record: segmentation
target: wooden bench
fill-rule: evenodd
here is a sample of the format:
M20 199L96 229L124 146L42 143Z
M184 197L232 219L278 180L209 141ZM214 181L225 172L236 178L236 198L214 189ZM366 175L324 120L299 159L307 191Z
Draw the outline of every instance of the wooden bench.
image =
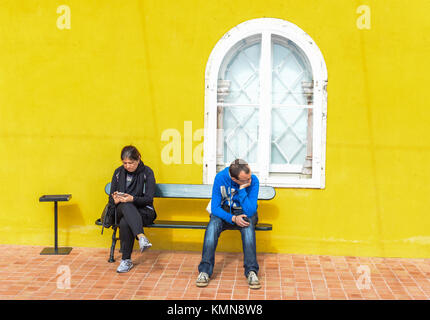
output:
M161 198L197 199L211 199L212 195L212 185L182 184L157 184L154 197ZM159 220L155 220L153 224L146 226L146 228L161 228L202 229L206 229L209 221L205 222L195 221L179 221ZM258 196L258 200L269 200L274 198L276 193L273 187L260 186ZM113 227L112 243L108 262L115 262L114 257L114 252L117 240L120 240L116 236L118 225L114 225ZM268 231L272 230L272 224L258 223L255 228L256 231ZM108 196L110 193L110 182L105 187L105 192ZM96 224L101 226L101 220L97 219Z

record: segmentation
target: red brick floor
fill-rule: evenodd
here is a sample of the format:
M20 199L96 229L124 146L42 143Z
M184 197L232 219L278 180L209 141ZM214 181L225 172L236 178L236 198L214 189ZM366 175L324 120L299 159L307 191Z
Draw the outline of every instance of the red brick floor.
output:
M430 299L430 259L377 258L357 257L258 253L260 268L259 277L263 287L258 290L250 290L243 274L242 253L227 253L217 252L215 270L209 285L205 288L195 287L195 280L198 274L197 267L201 256L201 252L185 252L148 250L142 254L134 252L132 258L135 266L129 273L121 274L115 273L120 259L120 254L116 250L116 263L107 263L108 249L92 248L73 248L71 254L64 256L48 256L39 254L43 247L34 246L0 245L0 300L11 299L138 299L185 299L189 300L202 299L224 299L228 300L253 299L258 300L337 299Z

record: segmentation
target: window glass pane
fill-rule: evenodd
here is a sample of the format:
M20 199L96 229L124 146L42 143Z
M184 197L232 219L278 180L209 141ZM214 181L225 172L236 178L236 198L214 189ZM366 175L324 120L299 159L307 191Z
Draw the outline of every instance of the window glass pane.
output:
M224 163L229 163L238 158L243 159L249 163L253 163L257 162L258 124L258 108L248 107L224 107Z
M311 71L308 63L302 56L299 48L298 48L290 41L285 40L283 41L277 37L273 37L272 44L273 69L272 70L272 104L285 104L302 105L307 104L302 86L302 81L311 81Z
M271 149L271 164L303 164L306 157L308 114L308 109L302 107L308 104L301 82L307 82L312 81L309 64L299 48L295 46L292 42L273 35L272 40L272 117L271 125L272 125Z
M257 36L242 41L237 45L236 45L231 53L226 56L222 69L219 79L228 80L224 83L229 83L228 94L224 100L225 103L244 104L259 104L259 66L261 47L261 37Z
M272 133L271 156L271 164L303 164L306 156L307 132L307 118L308 110L306 109L292 108L272 108Z
M249 163L257 163L258 135L258 120L260 81L259 74L259 70L261 50L261 35L254 35L239 42L227 53L221 65L218 77L217 99L218 111L217 127L221 130L222 134L218 134L217 139L217 165L221 165L232 162L234 159L239 158L243 159Z

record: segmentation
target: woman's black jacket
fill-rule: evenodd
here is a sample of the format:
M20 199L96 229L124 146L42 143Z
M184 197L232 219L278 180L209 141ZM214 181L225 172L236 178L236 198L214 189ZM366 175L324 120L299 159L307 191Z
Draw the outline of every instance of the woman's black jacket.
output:
M140 161L136 170L132 173L127 172L123 166L118 167L114 172L111 183L109 199L109 203L114 205L114 201L112 195L115 191L122 192L132 195L134 199L133 204L138 208L142 208L148 206L153 208L153 199L155 192L156 184L153 170ZM133 178L131 185L126 189L126 178L127 174L131 174Z

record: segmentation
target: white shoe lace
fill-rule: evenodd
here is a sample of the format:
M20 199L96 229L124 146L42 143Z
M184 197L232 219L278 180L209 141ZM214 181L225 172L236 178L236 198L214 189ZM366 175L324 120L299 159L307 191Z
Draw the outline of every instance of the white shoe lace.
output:
M144 240L141 240L143 246L146 247L151 247L152 245L147 238L141 238Z
M129 260L122 260L120 264L120 267L128 267L131 263L131 261Z
M251 283L258 283L259 281L259 280L256 274L254 273L256 272L251 271L248 276L248 282Z
M201 272L198 277L197 281L202 282L202 281L207 282L208 278L208 275L206 273L202 272Z

